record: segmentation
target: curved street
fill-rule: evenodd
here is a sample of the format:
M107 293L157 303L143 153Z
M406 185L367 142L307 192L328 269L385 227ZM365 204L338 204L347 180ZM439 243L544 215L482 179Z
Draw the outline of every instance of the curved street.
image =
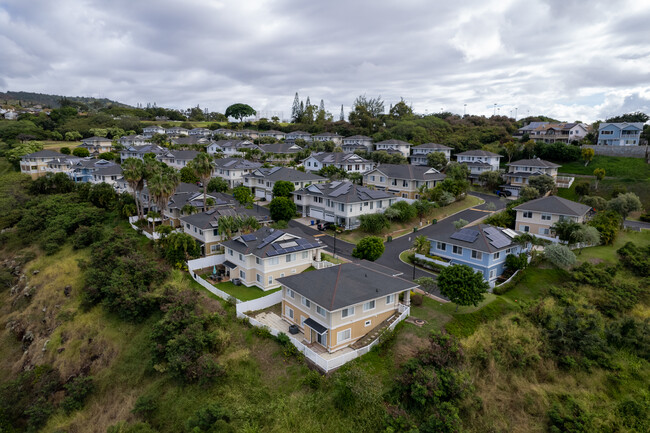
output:
M504 209L508 200L484 193L473 192L469 194L482 199L486 202L476 207L467 209L443 219L434 225L430 225L420 229L415 233L411 233L400 237L390 242L385 242L385 253L375 262L403 273L401 277L410 280L422 277L435 277L435 275L402 262L399 258L400 253L411 248L415 237L422 235L429 237L437 233L454 231L453 222L459 219L463 219L471 223L494 212L486 209L489 203L494 203L496 211ZM295 221L291 221L289 226L299 228L312 236L319 235L318 239L327 245L329 251L336 252L336 256L341 256L351 260L356 261L351 255L355 245L330 236ZM432 294L440 296L435 290Z

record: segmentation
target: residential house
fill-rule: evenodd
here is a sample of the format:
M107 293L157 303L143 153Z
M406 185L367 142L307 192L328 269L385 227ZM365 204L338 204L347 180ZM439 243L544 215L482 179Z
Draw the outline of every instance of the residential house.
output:
M345 152L352 153L357 150L361 150L369 152L373 151L373 142L372 138L366 136L360 135L353 135L355 136L346 137L342 139L342 150Z
M435 235L429 237L430 245L430 255L442 258L442 262L436 259L432 260L444 266L459 264L466 265L481 273L484 279L493 287L498 279L502 274L506 267L505 263L507 255L511 254L516 255L527 251L527 246L523 246L513 241L518 234L514 230L482 224L464 228L452 233L445 231L437 231Z
M439 152L444 154L447 161L450 161L451 152L452 148L440 144L432 143L427 143L412 147L412 153L410 157L410 163L416 165L428 165L428 161L427 158L428 154L435 152Z
M405 157L409 157L411 152L411 148L412 144L401 140L392 139L374 143L375 151L386 151L390 153L390 151L397 151Z
M17 120L19 113L18 113L14 111L7 111L4 115L5 120Z
M261 163L249 161L242 158L235 158L230 157L217 159L213 163L215 167L213 174L213 176L219 176L225 179L228 182L230 189L238 185L243 184L245 175L261 167Z
M636 146L640 144L640 137L643 130L644 124L639 122L640 123L602 123L599 125L598 140L598 145L609 146Z
M285 141L293 143L296 139L301 139L307 142L311 142L312 140L312 136L310 133L302 131L294 131L287 134L286 133Z
M391 271L365 261L353 263L347 263L306 273L288 276L279 279L282 286L282 318L290 323L298 326L303 332L306 345L315 344L330 353L348 347L370 333L383 323L405 311L410 303L410 292L419 286L415 283L392 275ZM404 305L399 302L400 294L404 299Z
M295 154L303 150L303 148L295 144L283 142L278 142L276 143L260 145L261 150L263 151L266 156L266 161L273 162L285 162L294 158Z
M112 140L104 137L93 136L93 137L82 139L82 144L78 147L82 147L87 149L91 155L97 155L102 153L111 152L113 144Z
M166 130L160 126L158 125L151 125L143 128L143 133L142 135L147 138L151 138L156 134L165 134Z
M219 219L225 216L238 217L243 218L253 216L262 226L270 222L269 212L266 208L256 209L250 209L240 205L234 201L231 196L231 201L227 203L218 202L214 207L207 211L189 215L180 216L180 225L185 233L191 236L200 244L202 257L217 254L220 250L220 243L225 239L219 228Z
M293 183L296 190L310 184L323 182L328 179L309 172L304 172L290 168L274 166L269 168L261 167L244 176L244 185L250 187L255 197L269 201L273 199L273 189L277 181L288 181Z
M362 215L382 212L397 200L393 195L381 190L375 190L346 181L335 181L326 183L313 184L297 190L293 192L294 200L303 217L308 217L334 223L350 230L358 227L360 223L359 218Z
M165 218L169 218L172 226L177 227L180 225L180 218L186 215L183 210L184 206L190 204L196 211L203 210L204 199L203 188L195 184L181 182L177 187L174 193L169 199L167 206L161 211ZM217 205L224 205L235 201L233 197L220 193L207 193L205 199L208 203L213 202L205 208L209 209ZM151 196L147 185L146 184L139 194L139 199L144 209L149 209L150 206L153 209L159 210L154 202L154 198Z
M271 137L277 140L280 140L285 139L286 135L284 132L275 130L269 130L265 131L259 131L259 138Z
M147 138L142 135L129 135L118 138L118 143L124 147L137 146L143 146L147 144Z
M481 173L488 171L499 171L501 155L491 152L483 150L470 150L455 155L458 163L464 164L468 167L470 172L469 177L471 181L476 181Z
M547 196L526 202L514 208L516 215L515 227L517 231L534 233L535 235L552 236L556 236L551 228L554 224L560 221L568 220L580 223L585 223L593 213L592 208L583 204L579 203L556 196Z
M341 145L342 143L343 137L336 133L324 132L322 133L313 135L312 137L312 141L315 142L325 142L330 141L334 143L336 145Z
M248 140L219 140L212 143L207 147L207 152L211 154L219 153L223 153L227 157L234 157L243 155L245 149L251 149L256 148L262 150L259 146Z
M93 171L92 176L91 183L107 183L115 188L117 186L117 182L122 176L122 169L120 165L115 164L99 168Z
M97 161L99 160L88 158L83 158L72 155L62 155L58 157L51 160L47 162L46 171L53 174L60 173L64 173L72 178L73 168L77 162L87 159L91 161Z
M268 227L264 227L250 234L238 236L231 240L221 242L225 250L225 260L224 265L228 268L231 278L239 278L245 286L256 286L265 291L281 286L277 279L283 277L301 273L311 266L313 262L321 260L321 251L325 248L319 241L296 228L290 228L281 230Z
M209 137L212 135L212 131L208 129L204 128L196 128L189 130L188 134L191 136L196 136Z
M528 186L528 179L533 176L546 175L550 176L555 181L557 178L559 165L537 158L534 159L527 159L515 161L508 164L508 172L504 175L506 178L506 185L504 185L504 189L511 191L513 196L517 197L522 187Z
M259 132L254 130L247 129L243 129L241 130L237 130L233 131L233 133L234 137L238 138L242 138L255 139L259 138Z
M364 185L380 190L388 192L403 198L412 199L420 199L420 188L425 187L431 189L444 180L446 176L433 168L421 166L402 164L381 164L374 169L364 174Z
M364 173L374 168L375 167L375 163L353 153L331 152L319 152L311 155L301 162L307 171L318 171L327 166L333 166L343 170L348 173Z
M207 146L212 143L211 139L203 136L193 135L195 136L182 136L170 139L170 142L175 145L182 146Z
M35 179L46 175L48 171L47 170L48 163L52 160L62 158L64 154L50 150L42 150L37 152L21 156L20 166L21 172L30 175L32 179Z
M120 157L122 162L128 158L136 158L144 160L144 155L148 153L153 153L157 158L162 155L166 154L169 150L165 148L158 145L148 144L150 145L138 146L130 146L125 148L120 151Z
M536 130L542 130L539 128L543 128L551 122L531 122L518 129L517 133L513 134L515 137L519 138L526 134L530 136L536 134Z
M530 139L534 141L541 141L545 143L553 143L558 142L567 143L578 142L585 138L585 137L589 131L589 127L582 123L547 123L527 132Z
M213 131L213 136L217 137L218 136L232 137L234 133L234 131L229 129L224 128L220 128Z
M189 130L185 128L179 127L172 127L166 129L166 134L170 137L175 137L188 136L189 134Z
M162 162L174 168L179 169L186 167L190 161L192 161L200 152L193 150L172 150L158 156L157 159Z

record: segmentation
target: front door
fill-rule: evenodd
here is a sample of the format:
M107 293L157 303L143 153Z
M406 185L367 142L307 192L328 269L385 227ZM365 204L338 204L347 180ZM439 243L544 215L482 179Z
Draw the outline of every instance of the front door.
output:
M326 345L327 337L326 339L326 334L318 334L317 332L317 342L323 346L325 347Z

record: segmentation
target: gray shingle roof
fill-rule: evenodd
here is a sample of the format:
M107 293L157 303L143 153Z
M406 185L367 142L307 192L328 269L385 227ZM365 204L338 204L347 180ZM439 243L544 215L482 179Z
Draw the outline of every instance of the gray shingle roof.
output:
M513 166L539 167L550 168L556 168L561 166L545 160L538 159L540 158L536 158L534 159L525 159L512 162L506 165Z
M302 239L311 246L305 250L305 248L297 250L294 252L303 251L313 248L323 248L319 241L311 236L307 235L301 230L297 228L291 228L279 230L268 227L264 227L250 234L250 241L244 241L240 236L222 243L225 247L230 248L242 254L251 254L258 257L266 258L274 256L277 250L274 244L283 244L290 241L288 239Z
M122 170L121 166L117 165L114 165L110 166L104 167L97 169L93 174L106 176L109 175L122 175Z
M494 227L490 225L480 224L476 226L466 227L454 232L441 232L429 237L432 242L441 242L487 253L492 253L513 247L515 245L510 237L503 232L504 229L500 227ZM498 248L491 244L489 232L495 229L503 235L509 242L503 244ZM453 238L459 233L466 234L478 231L478 234L473 241L466 241Z
M514 208L516 210L541 212L571 216L583 216L591 210L589 206L556 196L548 196L526 202Z
M329 311L333 311L373 299L397 293L417 287L417 284L398 277L393 276L387 272L381 272L375 267L371 268L363 262L347 263L315 271L279 278L279 282L289 288Z
M350 162L361 164L364 163L369 163L371 162L363 158L358 155L352 153L332 152L320 152L310 155L314 158L320 162L326 164L339 164L347 162L351 159L354 160Z
M381 164L375 169L368 173L375 171L379 171L383 173L389 178L413 180L444 180L447 176L438 172L429 167L404 164Z
M344 137L343 141L344 140L354 140L352 139L359 140L372 140L372 138L367 136L361 135L352 135L354 136Z
M223 158L217 159L214 162L215 167L226 169L255 169L261 167L261 163L246 160L242 158Z
M62 157L63 155L64 154L50 150L42 150L37 152L21 156L23 157L21 158L32 157L40 158L51 157Z
M502 157L501 155L491 152L483 150L470 150L460 153L459 153L455 156L483 156L498 157Z
M303 149L293 143L284 143L275 143L263 145L260 146L263 151L267 153L279 153L277 154L286 153L296 153Z
M325 197L330 198L337 202L348 203L364 202L364 201L394 198L393 194L383 191L370 189L366 187L352 183L348 181L336 181L320 184L313 184L298 190L292 194L300 194Z
M262 167L245 176L260 179L264 179L275 182L276 181L283 180L293 182L307 181L316 182L326 179L324 177L311 173L305 172L285 167L273 166L275 167L266 168Z
M426 143L416 146L414 146L414 148L425 149L436 149L451 150L452 148L441 144L433 143Z
M377 145L387 145L406 146L412 146L412 144L401 140L393 139L388 139L390 140L385 140L374 144Z
M218 227L218 220L224 216L253 216L259 221L265 221L269 220L269 215L268 210L264 209L265 212L259 212L254 208L249 209L236 203L232 203L228 204L221 204L208 211L185 216L179 219L184 223L188 223L202 229L213 229Z

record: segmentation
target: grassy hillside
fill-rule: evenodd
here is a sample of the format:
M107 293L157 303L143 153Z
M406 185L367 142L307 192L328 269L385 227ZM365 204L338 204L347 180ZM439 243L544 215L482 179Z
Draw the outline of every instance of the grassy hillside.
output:
M16 91L8 91L6 92L0 92L0 103L16 106L26 106L41 105L45 107L58 108L61 106L60 101L65 96L30 92ZM72 97L66 97L68 100L81 103L95 109L105 108L110 106L127 107L130 106L105 98L101 98L74 96Z

